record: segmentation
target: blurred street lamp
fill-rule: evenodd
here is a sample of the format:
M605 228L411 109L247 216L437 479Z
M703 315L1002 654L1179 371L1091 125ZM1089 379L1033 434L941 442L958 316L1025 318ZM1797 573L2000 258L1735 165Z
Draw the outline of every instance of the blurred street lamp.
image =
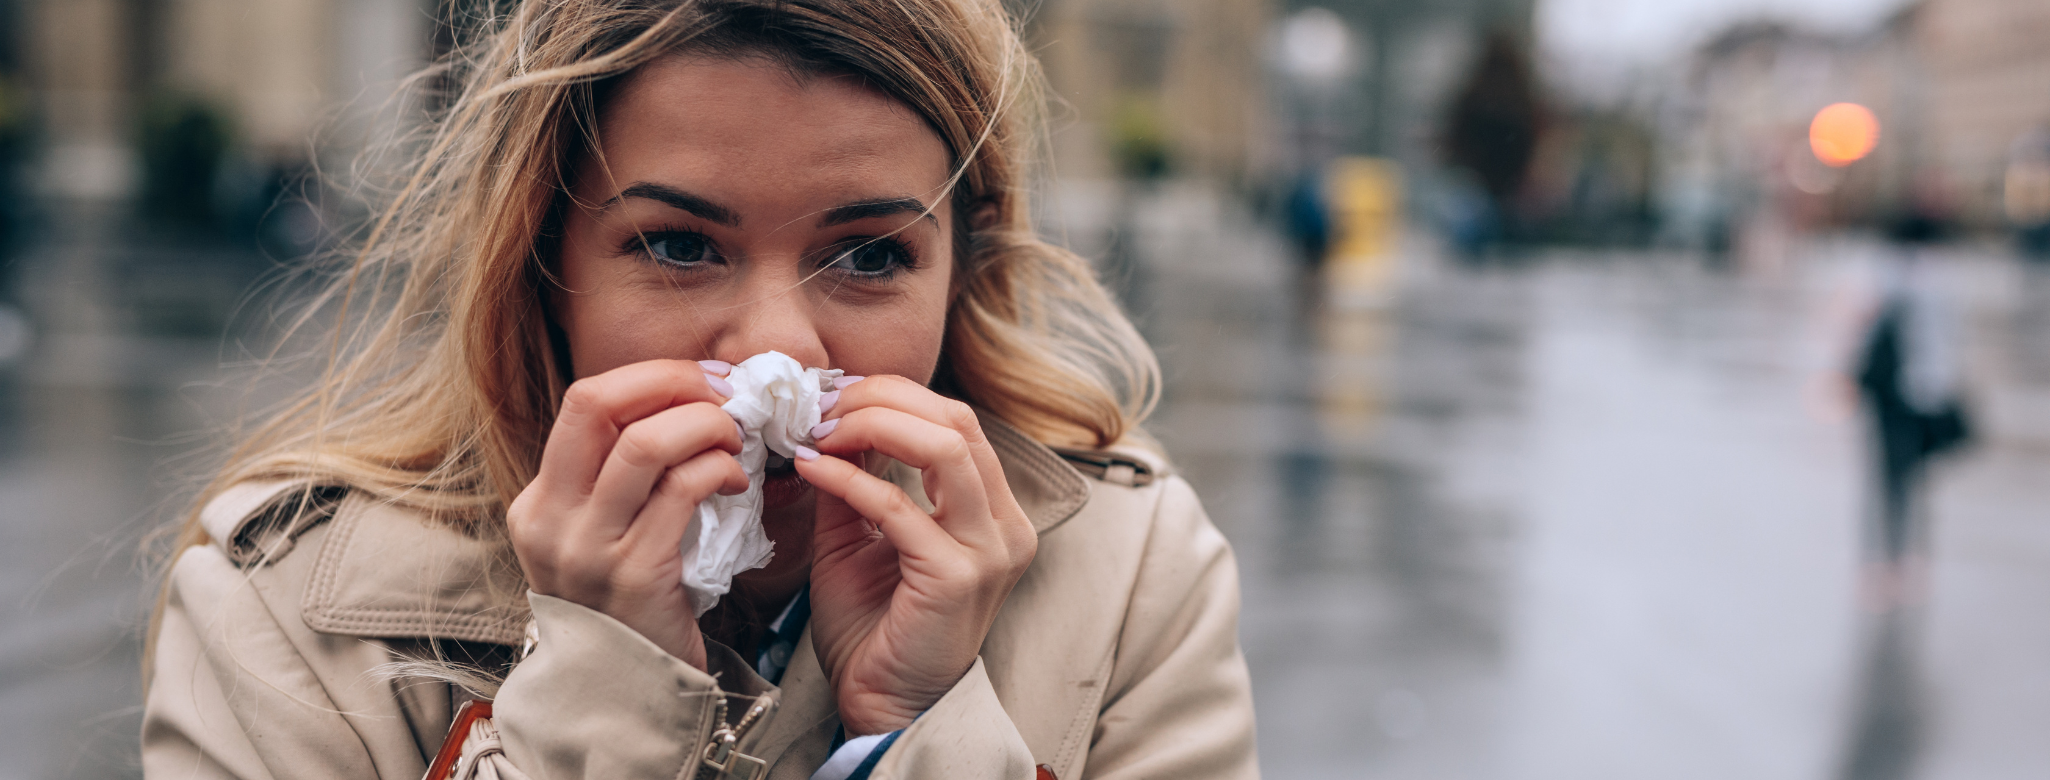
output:
M1319 7L1310 7L1291 15L1281 23L1276 44L1280 69L1290 77L1311 84L1331 85L1343 78L1351 68L1353 55L1351 37L1343 21L1332 11Z
M1841 168L1867 156L1873 149L1878 139L1880 127L1877 119L1869 109L1854 103L1838 103L1823 108L1812 121L1809 133L1810 146L1818 160L1831 167Z

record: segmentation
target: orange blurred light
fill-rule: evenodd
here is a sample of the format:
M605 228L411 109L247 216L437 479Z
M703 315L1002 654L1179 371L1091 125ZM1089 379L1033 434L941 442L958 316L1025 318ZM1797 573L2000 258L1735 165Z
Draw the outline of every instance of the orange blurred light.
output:
M1843 167L1863 158L1872 151L1878 139L1880 129L1878 121L1869 109L1855 103L1838 103L1823 108L1815 117L1811 124L1809 136L1811 147L1818 160L1832 167Z

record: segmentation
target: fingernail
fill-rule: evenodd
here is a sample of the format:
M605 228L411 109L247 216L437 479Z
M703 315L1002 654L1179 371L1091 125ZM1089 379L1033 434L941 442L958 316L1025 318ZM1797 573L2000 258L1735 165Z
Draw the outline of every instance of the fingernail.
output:
M837 427L840 420L836 419L823 422L811 429L809 433L814 440L822 439L831 434Z
M863 376L842 376L834 379L833 384L836 391L843 389L866 378Z
M731 384L724 379L716 376L707 375L706 379L708 386L716 392L725 397L730 398L734 396L735 391Z
M796 445L794 451L797 459L805 461L813 461L819 457L819 453L815 450L801 445Z
M746 436L744 427L740 422L736 420L735 423L737 434L743 442L745 442Z
M840 391L836 390L821 395L819 401L819 408L822 415L828 413L833 409L840 397Z
M727 362L718 360L699 360L698 363L704 371L715 376L724 377L730 375L733 365Z

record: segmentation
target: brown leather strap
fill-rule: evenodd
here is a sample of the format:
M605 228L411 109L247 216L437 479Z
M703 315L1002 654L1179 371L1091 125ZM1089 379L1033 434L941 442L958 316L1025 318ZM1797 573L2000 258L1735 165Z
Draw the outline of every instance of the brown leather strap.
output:
M492 714L492 702L485 700L471 700L463 703L454 715L453 722L444 743L424 776L422 780L448 780L461 756L463 745L475 721L490 718Z

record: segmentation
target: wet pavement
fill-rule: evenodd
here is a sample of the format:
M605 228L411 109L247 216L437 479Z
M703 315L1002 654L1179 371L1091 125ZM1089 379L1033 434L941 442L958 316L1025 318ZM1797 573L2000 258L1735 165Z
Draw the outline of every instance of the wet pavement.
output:
M1243 641L1254 676L1266 775L1293 778L1767 778L2030 777L2050 762L2050 575L2050 358L2050 275L1989 250L1957 249L1944 257L1948 281L1967 317L1972 401L1983 436L1967 455L1938 467L1930 500L1925 600L1887 610L1859 586L1866 565L1865 430L1836 373L1848 362L1883 247L1854 240L1814 240L1783 268L1718 270L1691 256L1550 251L1506 266L1463 267L1410 240L1390 283L1367 291L1290 281L1291 263L1279 248L1192 195L1136 219L1149 268L1135 296L1168 369L1170 393L1153 426L1238 550L1244 581Z
M1244 581L1242 637L1255 680L1263 769L1274 778L2033 778L2050 755L2050 483L2050 277L1989 251L1959 250L1949 266L1970 322L1972 395L1983 436L1971 453L1940 469L1930 499L1926 602L1904 610L1875 610L1858 587L1865 558L1865 457L1860 420L1828 377L1844 362L1877 247L1853 240L1816 241L1781 269L1717 270L1685 255L1554 252L1478 269L1438 258L1425 240L1408 240L1389 284L1306 282L1271 236L1197 190L1168 190L1146 198L1117 242L1124 284L1169 373L1167 398L1151 426L1236 547ZM21 262L15 293L48 328L29 357L0 368L0 715L0 779L134 776L137 645L149 578L133 555L144 532L172 512L200 430L227 414L216 367L233 353L198 335L240 273L164 272L152 283L131 280L146 263L66 263L97 248L86 230Z

